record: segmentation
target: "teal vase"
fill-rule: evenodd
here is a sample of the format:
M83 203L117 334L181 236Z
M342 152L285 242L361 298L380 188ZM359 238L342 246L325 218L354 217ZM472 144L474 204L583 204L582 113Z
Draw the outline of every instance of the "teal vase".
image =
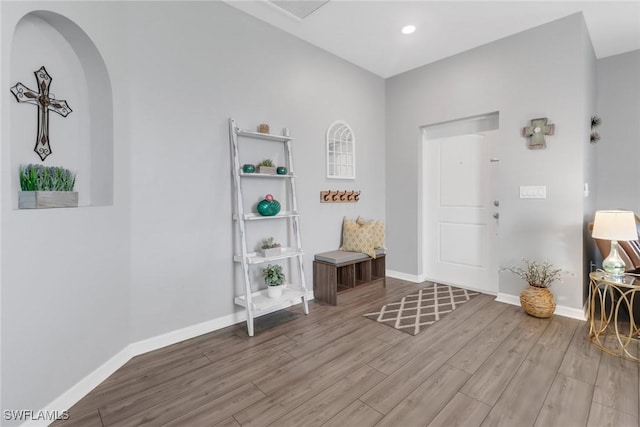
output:
M280 166L281 167L277 167L276 171L278 175L286 175L288 171L286 167Z
M269 201L265 199L258 203L257 208L258 213L263 216L273 216L279 213L281 207L279 202L276 200Z
M255 171L255 166L251 164L247 164L243 165L243 169L242 167L244 173L254 173Z

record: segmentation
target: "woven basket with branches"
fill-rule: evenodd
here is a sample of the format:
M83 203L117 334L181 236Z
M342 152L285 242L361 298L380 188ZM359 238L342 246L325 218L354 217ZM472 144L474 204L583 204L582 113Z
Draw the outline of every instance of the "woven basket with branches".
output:
M551 292L548 288L543 288L528 285L520 294L520 302L521 306L526 313L532 316L540 318L547 318L554 314L556 306L553 294Z
M552 264L546 261L541 263L524 259L525 267L512 267L502 269L515 274L528 283L528 286L520 293L520 303L525 312L535 317L544 318L550 317L555 311L556 305L554 297L549 288L554 281L562 281L562 276L568 273L560 269L555 268Z

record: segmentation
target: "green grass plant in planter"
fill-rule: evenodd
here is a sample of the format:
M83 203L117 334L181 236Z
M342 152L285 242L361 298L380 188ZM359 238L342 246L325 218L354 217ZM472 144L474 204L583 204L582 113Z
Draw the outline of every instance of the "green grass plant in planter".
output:
M261 173L275 175L276 173L276 169L277 169L274 163L271 159L264 159L258 166L258 172Z
M41 165L30 164L25 166L20 166L19 177L20 175L20 186L22 191L73 191L75 183L76 174L65 168L55 166L49 167Z
M19 173L20 190L19 197L19 208L43 208L66 207L78 207L78 193L74 191L76 174L67 169L55 166L51 167L33 164L19 166Z

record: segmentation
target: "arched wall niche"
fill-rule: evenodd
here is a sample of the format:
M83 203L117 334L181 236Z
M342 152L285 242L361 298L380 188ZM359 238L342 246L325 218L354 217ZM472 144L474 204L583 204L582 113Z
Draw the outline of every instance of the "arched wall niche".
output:
M32 89L38 89L34 73L43 65L52 77L50 91L57 98L66 100L73 112L64 118L53 112L49 113L49 136L53 153L42 162L33 150L37 133L37 106L10 101L9 115L11 119L10 138L11 177L13 193L13 207L17 209L19 185L18 172L20 165L32 163L48 166L61 166L77 172L76 189L79 193L79 206L108 206L113 204L113 104L111 84L106 66L97 48L85 31L67 17L54 12L41 10L28 13L16 25L12 40L10 73L12 86L19 82Z

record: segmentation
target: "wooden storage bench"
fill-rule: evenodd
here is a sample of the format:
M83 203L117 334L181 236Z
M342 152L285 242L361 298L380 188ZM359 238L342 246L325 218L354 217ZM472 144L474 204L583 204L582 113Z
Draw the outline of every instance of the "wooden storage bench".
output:
M337 305L337 293L354 289L359 286L380 283L386 288L386 278L385 254L383 250L376 250L376 258L374 259L363 253L338 250L315 255L313 266L313 277L314 299L333 305Z

